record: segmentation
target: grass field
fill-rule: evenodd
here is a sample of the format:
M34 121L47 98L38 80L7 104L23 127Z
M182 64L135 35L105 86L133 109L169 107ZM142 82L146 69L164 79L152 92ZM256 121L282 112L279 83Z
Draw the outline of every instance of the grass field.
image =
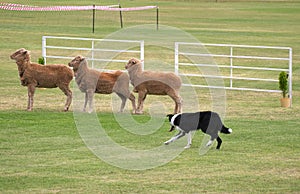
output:
M171 161L161 166L145 170L128 170L116 167L101 160L90 151L81 137L74 118L73 105L70 112L62 112L65 98L58 89L37 89L34 104L34 111L26 112L27 96L27 89L20 85L16 65L8 56L18 48L23 47L31 51L33 62L41 56L41 39L43 35L86 37L102 38L119 29L118 13L104 12L96 12L96 27L94 35L91 31L92 12L87 11L79 12L16 12L0 10L0 92L0 193L7 193L300 193L300 147L298 143L300 139L300 91L300 27L299 23L300 13L300 1L221 1L173 1L169 0L157 1L121 1L123 7L154 5L160 6L160 24L176 27L191 34L201 42L250 45L287 46L293 48L293 108L281 108L279 102L280 94L238 91L226 91L226 115L223 122L234 131L232 135L221 135L223 142L220 152L212 148L204 155L199 155L203 134L199 132L194 135L192 148L184 151ZM147 149L160 146L174 134L168 133L169 125L166 120L152 135L139 135L128 132L120 127L111 109L111 96L96 95L97 116L109 136L120 145L134 149ZM155 10L124 13L124 27L155 23ZM132 115L133 120L140 126L152 122L149 105L158 101L164 103L165 113L170 113L173 105L169 98L149 96L146 100L146 115ZM10 1L6 2L36 5L89 5L97 3L89 0L82 2L72 0L62 2L57 0L49 1L32 0L24 1ZM201 110L212 109L212 100L207 89L196 89ZM114 4L111 0L101 1L101 5ZM124 116L132 117L127 111ZM123 158L124 164L129 159ZM152 56L159 58L162 54L158 55Z

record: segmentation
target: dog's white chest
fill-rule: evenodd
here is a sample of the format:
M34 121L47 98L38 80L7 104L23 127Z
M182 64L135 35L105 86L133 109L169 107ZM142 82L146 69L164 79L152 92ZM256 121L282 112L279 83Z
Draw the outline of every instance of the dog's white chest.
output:
M178 113L174 115L171 119L170 124L173 126L175 126L174 123L175 120L178 115L180 115L180 113Z

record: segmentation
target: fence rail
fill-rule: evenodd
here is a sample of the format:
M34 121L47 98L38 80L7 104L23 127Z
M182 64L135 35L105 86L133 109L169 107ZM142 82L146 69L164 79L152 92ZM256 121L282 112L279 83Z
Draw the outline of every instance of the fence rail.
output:
M205 44L197 43L175 42L175 72L177 75L189 77L199 77L208 78L225 79L229 80L229 86L215 86L185 83L182 84L185 86L199 87L208 88L219 88L233 90L257 91L262 92L282 92L279 90L274 90L270 89L260 88L243 87L233 86L235 80L257 81L272 82L278 82L278 76L276 79L272 79L249 77L245 77L241 75L235 75L233 70L240 69L246 70L267 71L284 71L288 73L288 86L289 84L288 93L292 101L292 48L288 47L261 46L240 45L226 44ZM184 66L205 67L212 67L225 68L229 69L229 76L215 75L209 75L190 73L181 73L179 68ZM287 63L286 68L265 67L261 67L243 66L243 63L236 65L235 59L265 60L280 61L286 61ZM284 57L272 56L274 57L266 56L235 55L234 51L239 48L246 49L257 49L259 53L266 49L270 50L287 51L288 55ZM181 62L180 56L191 57L210 57L214 59L221 58L229 59L229 65L218 65L212 64L202 63L198 61L188 62ZM217 48L215 47L224 48L229 48L229 53L208 53L189 52L184 51L184 47L188 47L189 46L199 46L203 48L209 47L210 48Z
M135 53L140 54L140 59L142 60L143 66L144 68L144 41L128 40L103 39L85 38L66 37L48 36L43 36L42 39L42 56L44 59L46 65L47 63L47 59L72 59L76 56L47 55L47 49L65 50L82 51L90 52L91 57L87 58L88 60L92 62L92 68L94 68L94 62L98 61L99 62L110 62L121 63L125 63L129 60L125 60L106 58L98 58L95 55L96 52L106 52L119 54L124 53ZM47 41L48 39L69 40L90 41L90 47L81 47L67 46L49 45ZM119 43L127 43L132 44L132 47L139 46L139 50L130 50L130 48L122 49L100 48L95 48L97 42Z

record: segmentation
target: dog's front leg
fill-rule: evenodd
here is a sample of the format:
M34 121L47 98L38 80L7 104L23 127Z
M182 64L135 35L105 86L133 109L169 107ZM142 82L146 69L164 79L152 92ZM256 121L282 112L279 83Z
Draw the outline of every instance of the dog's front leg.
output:
M163 143L166 145L167 145L172 142L184 136L185 134L185 132L181 132L181 130L177 135L173 137L169 140Z
M187 134L187 139L188 137L187 141L188 139L188 144L183 148L187 149L190 148L192 143L192 133L190 132L188 133Z
M215 139L210 139L206 145L207 147L211 146L214 140Z

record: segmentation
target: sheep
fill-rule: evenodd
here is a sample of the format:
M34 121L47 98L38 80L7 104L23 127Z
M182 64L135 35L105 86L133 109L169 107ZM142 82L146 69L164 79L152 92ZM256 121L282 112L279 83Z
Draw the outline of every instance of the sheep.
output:
M168 72L164 72L142 71L142 65L141 61L135 58L131 58L128 62L125 67L128 71L131 83L134 87L133 91L138 93L138 103L136 113L139 114L143 114L143 104L147 94L154 95L167 95L171 97L175 102L175 106L174 113L180 113L182 109L182 99L179 94L179 91L181 87L182 82L179 76L175 75L174 73Z
M64 65L43 65L32 63L31 60L30 51L22 48L10 55L10 58L16 61L18 68L21 85L27 86L28 90L28 101L27 110L32 112L33 106L33 99L36 87L41 88L54 88L59 87L64 93L67 97L67 99L64 107L64 111L68 111L72 100L72 92L70 89L69 85L73 78L73 72L68 66Z
M73 69L75 76L75 80L81 92L85 92L85 101L83 111L86 111L86 107L89 102L89 113L93 112L93 99L94 93L105 94L110 94L114 92L120 97L122 101L120 109L123 113L127 98L132 102L133 113L135 113L136 107L134 94L130 93L129 86L129 77L127 73L121 71L107 72L100 72L94 69L89 69L87 60L84 57L79 55L74 58L68 65Z

